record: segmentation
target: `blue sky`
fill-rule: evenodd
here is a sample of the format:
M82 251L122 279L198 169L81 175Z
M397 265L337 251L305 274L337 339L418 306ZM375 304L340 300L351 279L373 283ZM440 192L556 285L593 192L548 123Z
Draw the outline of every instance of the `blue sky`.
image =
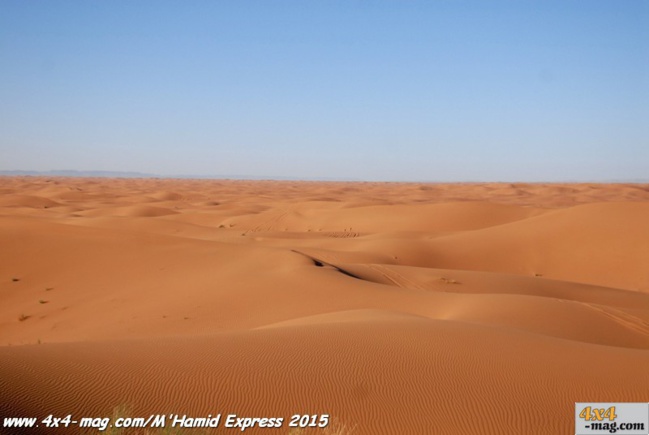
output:
M645 1L313 1L38 1L0 0L0 170L52 170L60 169L134 171L160 174L235 175L406 181L554 181L649 179L649 2Z

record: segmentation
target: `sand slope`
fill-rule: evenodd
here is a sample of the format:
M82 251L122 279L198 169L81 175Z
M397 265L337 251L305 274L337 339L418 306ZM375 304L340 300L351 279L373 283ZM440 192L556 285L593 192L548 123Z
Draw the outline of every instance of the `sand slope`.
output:
M108 416L116 406L127 405L133 414L174 413L289 417L294 414L328 413L358 434L393 433L570 433L575 401L649 401L649 189L642 185L319 183L204 180L17 178L0 178L0 416L63 414Z

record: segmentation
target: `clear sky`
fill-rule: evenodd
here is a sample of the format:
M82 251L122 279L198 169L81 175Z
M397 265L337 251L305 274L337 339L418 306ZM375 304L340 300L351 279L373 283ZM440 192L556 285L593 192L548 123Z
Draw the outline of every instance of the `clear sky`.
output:
M570 1L433 1L275 0L189 1L44 1L0 0L0 170L55 170L60 169L134 171L160 174L233 175L408 181L555 181L649 179L649 1Z

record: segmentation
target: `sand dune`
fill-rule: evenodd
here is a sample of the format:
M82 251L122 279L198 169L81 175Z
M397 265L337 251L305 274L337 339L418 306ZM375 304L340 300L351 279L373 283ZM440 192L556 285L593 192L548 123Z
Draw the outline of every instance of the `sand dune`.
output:
M468 233L445 239L439 239L432 243L437 266L445 267L536 274L553 278L636 290L649 291L649 273L646 267L649 262L649 216L649 203L600 203L577 206L557 211L523 221L473 234Z
M283 434L292 414L328 414L354 434L399 433L551 434L572 432L574 401L649 401L649 186L624 184L478 184L336 183L210 180L94 179L15 177L0 180L0 416L44 416L50 413L108 417L116 407L126 406L134 416L168 412L201 416L220 413L284 418ZM268 433L260 428L246 433Z
M78 216L99 217L108 216L131 217L153 217L169 215L179 213L168 208L142 205L129 205L131 206L115 207L108 207L93 209L79 213Z
M14 207L37 208L46 208L60 206L60 203L44 197L33 195L9 194L3 194L0 198L0 207Z
M306 323L274 328L217 335L140 341L33 345L1 349L3 390L15 404L10 408L30 415L43 411L42 389L47 388L47 412L68 413L73 406L91 415L109 415L114 403L133 403L132 412L143 416L152 411L206 416L224 410L247 416L290 416L295 413L330 414L345 422L356 422L359 433L525 433L563 433L572 423L571 402L583 400L646 400L646 391L637 386L649 383L649 356L644 352L546 338L500 328L490 328L461 322L433 321L396 315L356 312L354 320ZM610 367L627 367L623 372Z

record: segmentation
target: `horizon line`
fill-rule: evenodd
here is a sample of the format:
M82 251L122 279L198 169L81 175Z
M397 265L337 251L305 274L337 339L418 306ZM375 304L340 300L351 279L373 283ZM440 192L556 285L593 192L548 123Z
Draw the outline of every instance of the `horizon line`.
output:
M206 180L253 181L286 181L309 182L338 182L361 183L413 183L436 184L464 184L495 183L560 184L564 183L575 184L585 183L592 184L649 184L649 179L616 179L598 180L586 179L564 180L454 180L369 180L347 177L310 177L306 178L287 176L273 176L237 175L233 174L225 175L185 174L160 174L131 171L86 170L62 169L41 171L33 170L0 170L0 176L8 177L13 176L43 176L65 178L130 178L135 179Z

